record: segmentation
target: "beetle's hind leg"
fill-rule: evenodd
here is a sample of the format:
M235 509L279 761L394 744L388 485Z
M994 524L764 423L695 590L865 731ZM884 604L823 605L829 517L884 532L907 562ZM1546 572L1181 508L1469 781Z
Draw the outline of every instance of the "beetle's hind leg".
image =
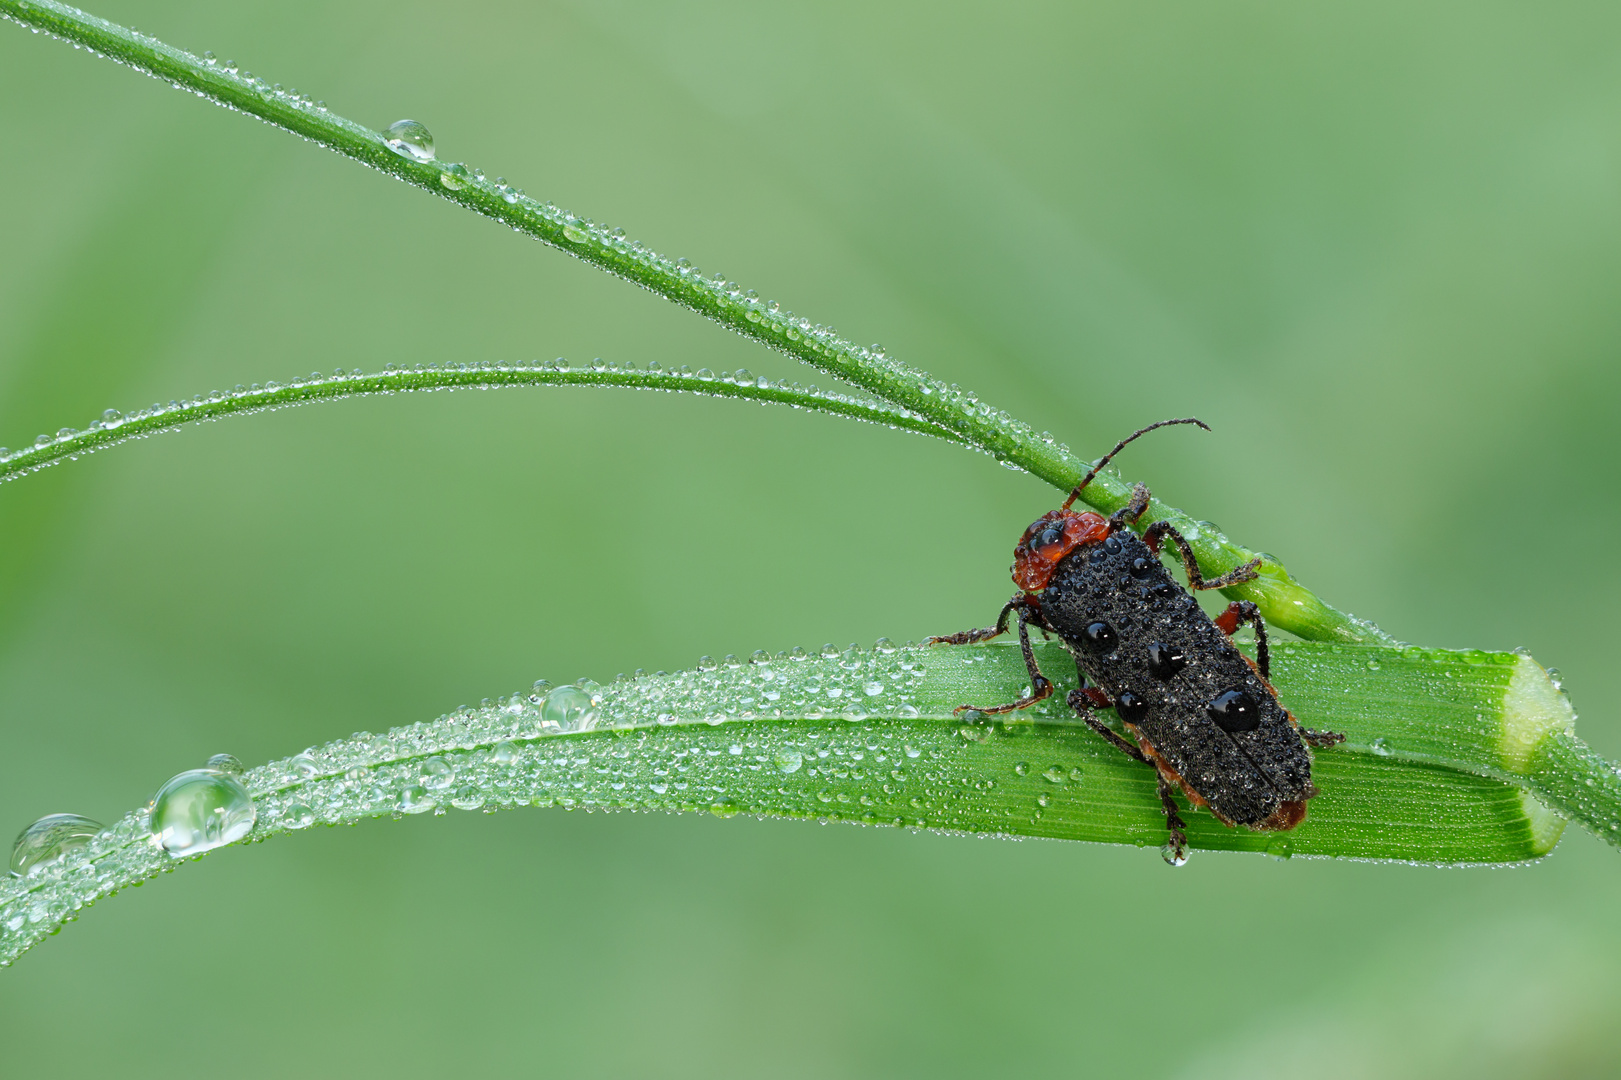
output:
M1168 832L1168 840L1164 853L1166 861L1174 866L1181 866L1187 861L1187 840L1185 832L1185 823L1180 816L1179 811L1172 794L1172 785L1163 774L1156 770L1157 780L1157 790L1165 816Z
M1066 702L1083 720L1090 727L1118 750L1137 761L1147 764L1148 759L1141 750L1109 727L1093 713L1092 707L1104 708L1111 707L1112 703L1100 688L1086 686L1086 675L1076 664L1080 680L1080 687L1070 692Z
M1041 673L1034 656L1029 635L1029 626L1032 616L1039 619L1039 607L1031 597L1020 595L1007 605L999 618L997 633L1001 632L1009 612L1016 612L1018 621L1018 635L1022 653L1031 681L1031 694L1006 704L988 707L981 707L968 704L959 705L955 711L959 712L971 709L989 715L1001 714L1026 708L1050 697L1054 689L1052 683ZM933 639L942 643L960 643L951 639ZM969 635L984 631L969 631Z
M1258 568L1263 560L1259 557L1216 578L1207 580L1203 576L1198 567L1196 559L1188 542L1168 521L1159 521L1150 525L1143 535L1143 540L1157 556L1164 538L1169 536L1178 547L1187 576L1190 591L1197 591L1224 588L1254 580L1258 575Z
M1072 709L1095 731L1128 757L1145 764L1153 764L1142 750L1111 729L1093 713L1092 707L1105 708L1112 704L1101 689L1087 686L1085 672L1076 664L1081 686L1068 694L1067 700ZM1174 800L1171 783L1156 766L1157 791L1165 816L1169 836L1165 853L1167 861L1178 866L1185 863L1187 856L1186 825Z

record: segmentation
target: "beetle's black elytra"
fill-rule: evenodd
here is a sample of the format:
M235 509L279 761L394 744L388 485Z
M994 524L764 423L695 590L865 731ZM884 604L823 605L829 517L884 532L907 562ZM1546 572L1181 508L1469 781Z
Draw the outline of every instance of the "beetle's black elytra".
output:
M1227 824L1270 830L1291 829L1306 817L1306 801L1315 795L1308 745L1329 746L1343 740L1343 735L1302 729L1278 699L1268 680L1269 660L1264 624L1253 602L1236 601L1215 621L1205 614L1189 590L1220 588L1254 579L1256 562L1209 581L1202 577L1186 540L1166 522L1155 523L1140 537L1129 530L1149 506L1149 489L1137 484L1130 504L1109 517L1069 509L1083 488L1127 443L1156 427L1200 421L1177 418L1145 427L1121 442L1086 475L1062 508L1031 524L1015 549L1014 579L1023 591L1005 605L994 627L930 639L935 644L961 644L986 640L1007 631L1009 615L1017 615L1020 642L1032 682L1031 697L978 711L1002 714L1050 697L1053 687L1037 667L1029 642L1029 624L1058 637L1075 659L1081 687L1069 695L1069 704L1097 732L1129 756L1155 767L1168 827L1167 861L1180 866L1186 859L1184 826L1171 793L1173 786ZM1176 544L1189 579L1188 590L1177 584L1157 556L1167 536ZM1257 662L1251 663L1228 639L1246 621L1256 628ZM1091 710L1112 705L1137 741L1135 746L1104 724Z

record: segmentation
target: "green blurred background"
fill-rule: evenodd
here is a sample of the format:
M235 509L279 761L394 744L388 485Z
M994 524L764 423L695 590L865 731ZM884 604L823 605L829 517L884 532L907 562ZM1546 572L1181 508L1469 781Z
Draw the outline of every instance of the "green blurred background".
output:
M1600 3L800 4L234 2L99 0L96 13L239 63L378 128L407 115L431 126L443 158L480 166L966 386L1091 455L1143 422L1195 412L1216 429L1145 439L1122 465L1172 502L1271 552L1329 600L1429 646L1525 647L1565 672L1590 743L1621 757L1620 562L1608 554L1621 516L1621 8ZM0 976L5 1075L155 1076L214 1066L243 1077L345 1075L1579 1077L1618 1071L1621 855L1574 828L1555 856L1529 869L1460 871L1206 855L1174 873L1152 851L990 841L810 824L536 811L371 823L232 850L103 905ZM690 665L699 654L920 636L982 623L1006 595L1009 545L1054 492L943 443L756 406L588 389L361 400L212 425L109 452L0 489L0 826L66 810L109 820L217 750L257 763L348 732L407 723L532 682ZM539 245L259 124L6 24L0 48L0 441L13 446L117 408L338 366L374 369L410 344L468 360L572 357L802 375L793 364Z

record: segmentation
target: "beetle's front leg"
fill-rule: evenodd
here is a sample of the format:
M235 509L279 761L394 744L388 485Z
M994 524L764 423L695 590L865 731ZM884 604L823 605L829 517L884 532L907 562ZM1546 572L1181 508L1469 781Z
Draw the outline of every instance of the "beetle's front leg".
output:
M1031 681L1032 694L1006 704L988 707L981 707L965 704L959 706L953 711L960 712L971 709L989 715L1001 714L1026 708L1048 698L1053 692L1053 685L1041 672L1035 659L1029 636L1029 622L1040 617L1039 602L1033 597L1023 594L1013 599L1004 609L999 621L998 634L1009 612L1016 612L1018 620L1018 633L1022 653ZM952 639L938 638L931 641L942 643L959 643L953 639L963 635L954 635ZM969 630L968 635L982 632Z

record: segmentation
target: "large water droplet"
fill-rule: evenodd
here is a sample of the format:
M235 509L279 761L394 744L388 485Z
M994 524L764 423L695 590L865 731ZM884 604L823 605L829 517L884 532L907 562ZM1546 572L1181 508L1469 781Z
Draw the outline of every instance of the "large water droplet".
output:
M467 169L459 163L451 163L444 166L439 178L441 185L451 191L461 190L469 180L469 175Z
M403 156L419 162L433 161L435 154L433 137L426 126L413 120L403 119L390 125L385 132L387 144L393 151Z
M548 694L541 709L542 725L546 730L561 733L585 730L593 714L591 697L578 687L566 685L555 688Z
M803 763L803 754L797 749L785 748L778 751L773 758L778 769L785 774L791 774L799 770Z
M181 772L164 784L155 797L151 814L151 825L154 838L170 854L178 858L211 850L238 840L250 833L258 813L247 790L236 778L213 769L198 769Z
M87 844L103 827L96 821L74 814L51 814L37 820L22 831L17 838L11 854L10 869L13 875L23 876L60 858L64 855Z

